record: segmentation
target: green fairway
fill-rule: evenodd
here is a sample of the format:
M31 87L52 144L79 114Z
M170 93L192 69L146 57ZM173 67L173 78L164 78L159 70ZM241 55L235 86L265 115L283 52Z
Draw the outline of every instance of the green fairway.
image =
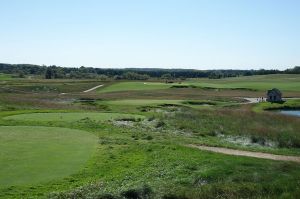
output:
M277 75L266 75L248 76L238 77L219 79L209 79L205 78L195 79L190 79L186 81L181 84L176 83L170 84L159 82L123 82L115 83L106 87L100 88L98 90L99 93L115 92L126 91L151 90L166 89L170 88L175 85L188 86L194 86L202 88L214 88L237 89L250 89L263 91L274 88L277 88L284 91L300 91L300 75L296 75L292 74L291 75L283 74Z
M241 88L259 90L263 90L263 91L274 88L277 88L284 91L300 91L300 75L289 75L283 74L285 75L266 75L252 76L248 76L220 79L192 79L188 81L184 82L187 84L191 84L199 87L220 88Z
M158 82L119 82L121 83L116 83L106 87L100 88L99 87L98 92L102 93L109 92L125 91L140 90L149 90L162 89L166 89L176 84L169 84Z
M55 121L60 121L73 122L81 120L88 119L99 121L104 121L121 118L140 118L144 116L130 114L114 113L105 113L85 112L77 112L75 113L36 113L22 114L5 117L5 119L15 120L26 121L36 121L40 122Z
M29 126L0 126L0 187L20 185L29 185L65 177L80 170L80 169L90 157L94 150L97 142L97 137L85 131L63 128L51 127Z

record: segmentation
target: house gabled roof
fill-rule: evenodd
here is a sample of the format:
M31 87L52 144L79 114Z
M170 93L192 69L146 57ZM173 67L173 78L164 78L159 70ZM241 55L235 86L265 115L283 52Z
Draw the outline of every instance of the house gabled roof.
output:
M282 94L280 90L276 88L274 88L270 90L269 89L267 93L268 95L272 93L279 95L281 95Z

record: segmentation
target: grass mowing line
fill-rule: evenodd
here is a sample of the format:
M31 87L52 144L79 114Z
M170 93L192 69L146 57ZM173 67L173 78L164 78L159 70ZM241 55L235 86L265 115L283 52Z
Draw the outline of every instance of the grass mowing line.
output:
M27 113L16 115L14 115L5 117L3 118L8 120L29 121L45 122L52 121L60 121L73 122L81 120L88 119L99 121L107 121L112 119L125 118L132 118L139 119L137 118L142 118L145 116L131 114L113 113L105 113L85 112L63 113L59 113L55 112L57 113Z
M300 157L295 156L277 155L267 153L257 152L253 152L240 150L224 148L220 147L212 147L200 145L193 145L191 144L187 146L195 148L202 150L225 154L229 155L240 156L252 157L266 159L281 161L290 161L300 163Z
M0 126L0 187L4 187L22 185L30 185L63 178L77 172L86 162L94 151L98 140L96 136L85 131L65 128L34 126Z

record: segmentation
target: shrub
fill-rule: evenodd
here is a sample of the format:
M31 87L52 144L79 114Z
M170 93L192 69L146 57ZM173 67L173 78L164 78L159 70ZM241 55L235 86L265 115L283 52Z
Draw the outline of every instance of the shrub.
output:
M148 121L153 121L155 118L156 117L152 116L148 118Z
M130 189L121 193L121 196L125 197L127 199L147 199L151 198L153 192L151 188L147 185L145 185L141 188L135 189Z
M185 101L182 103L192 105L217 105L217 103L216 102L206 101Z
M148 140L152 140L154 138L150 135L148 135L148 137L147 135L145 139Z
M161 120L159 120L156 125L155 127L157 128L161 128L161 127L165 126L165 122Z
M132 117L128 118L117 118L116 121L126 121L137 122L141 120L141 118L137 118Z
M261 145L265 145L266 141L266 139L265 138L253 135L251 137L251 141L252 143L256 143Z

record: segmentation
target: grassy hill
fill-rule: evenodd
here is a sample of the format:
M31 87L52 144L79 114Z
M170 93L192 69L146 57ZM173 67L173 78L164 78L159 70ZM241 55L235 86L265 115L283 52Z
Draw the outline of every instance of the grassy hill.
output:
M281 155L300 156L300 119L292 116L282 115L276 112L266 110L277 108L299 108L299 100L293 99L281 104L269 103L249 104L241 97L250 96L254 97L264 95L267 89L275 87L292 96L299 96L299 75L268 75L220 79L189 79L181 83L168 84L156 81L119 81L73 80L13 79L3 82L0 92L0 198L53 198L58 199L76 198L127 199L138 198L157 199L252 198L299 198L299 189L300 163L221 154L188 147L192 144ZM89 92L82 92L101 84L105 86Z

